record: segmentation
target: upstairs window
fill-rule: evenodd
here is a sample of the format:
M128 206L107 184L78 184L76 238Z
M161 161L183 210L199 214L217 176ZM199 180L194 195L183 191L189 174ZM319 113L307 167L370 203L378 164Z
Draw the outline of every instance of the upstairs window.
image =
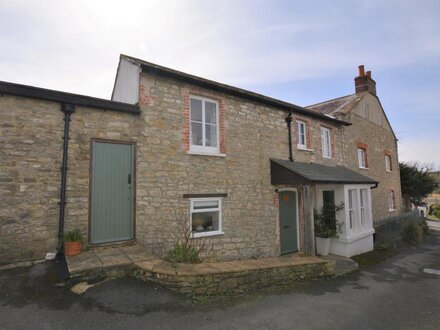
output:
M331 140L330 129L323 127L321 127L321 138L322 154L323 158L331 158Z
M392 164L391 157L390 155L386 155L385 158L386 171L389 172L393 171L392 170Z
M218 102L208 99L200 97L190 97L190 116L191 120L190 122L191 126L190 133L190 150L195 151L211 153L218 153L219 151L218 144L219 146L219 133L218 124L219 120L218 107Z
M389 190L388 193L388 201L389 211L394 211L396 210L395 195L394 190Z
M297 121L297 133L298 131L297 138L297 147L303 149L307 148L307 140L306 129L306 125L305 123L301 121Z
M367 156L367 152L366 149L362 148L359 148L357 149L358 153L358 160L359 168L364 168L364 169L368 168Z

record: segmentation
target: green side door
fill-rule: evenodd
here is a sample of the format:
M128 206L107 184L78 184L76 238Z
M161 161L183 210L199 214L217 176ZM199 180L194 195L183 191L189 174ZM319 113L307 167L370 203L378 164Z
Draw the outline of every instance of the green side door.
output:
M280 240L281 254L285 254L294 252L298 250L298 239L297 216L297 196L295 191L283 191L279 193L279 210L280 232Z
M133 160L134 146L130 144L110 143L93 141L92 157L91 230L91 243L96 244L128 240L133 239L133 179L134 169Z

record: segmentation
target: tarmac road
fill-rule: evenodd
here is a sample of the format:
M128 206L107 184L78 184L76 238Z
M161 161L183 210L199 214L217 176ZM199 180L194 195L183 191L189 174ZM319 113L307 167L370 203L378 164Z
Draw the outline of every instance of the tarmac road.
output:
M295 289L276 293L255 294L245 298L221 303L189 304L185 298L153 285L129 278L107 281L88 290L82 295L73 294L65 287L58 287L53 284L57 281L56 270L53 264L43 263L31 267L0 271L0 329L223 329L440 329L440 275L423 273L423 268L440 269L440 231L434 231L419 247L407 247L397 255L376 266L339 278L308 282Z

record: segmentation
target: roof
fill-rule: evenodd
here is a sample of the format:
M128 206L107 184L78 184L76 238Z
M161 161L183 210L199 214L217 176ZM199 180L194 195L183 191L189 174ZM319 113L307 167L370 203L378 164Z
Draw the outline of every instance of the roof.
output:
M272 184L297 184L326 183L351 184L377 184L378 182L368 177L353 171L343 166L330 166L312 163L293 162L288 160L278 159L271 158L271 178Z
M342 113L346 113L350 111L362 98L365 93L361 94L353 94L333 99L305 107L305 108L313 111L318 113L330 115L341 112Z
M243 98L279 108L286 111L291 111L303 115L320 119L326 121L348 126L352 124L349 122L337 119L333 117L309 110L303 107L290 103L276 99L260 94L236 87L214 81L168 68L133 57L121 54L120 57L133 61L139 64L143 72L155 74L159 74L163 76L171 77L175 79L191 83L192 84Z
M63 103L73 104L78 106L82 106L107 110L123 112L135 114L140 114L139 106L130 104L93 97L41 88L31 86L12 83L8 82L0 81L0 95L4 94L9 95L21 96Z

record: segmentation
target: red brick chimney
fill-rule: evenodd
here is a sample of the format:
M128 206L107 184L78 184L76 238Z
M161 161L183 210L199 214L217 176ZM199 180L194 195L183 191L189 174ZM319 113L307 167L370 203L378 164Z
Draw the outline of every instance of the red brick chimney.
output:
M364 65L359 65L358 70L359 70L359 74L358 76L354 78L355 84L355 88L356 94L362 93L365 92L369 92L372 94L376 95L376 83L371 77L371 71L368 71L365 73Z

